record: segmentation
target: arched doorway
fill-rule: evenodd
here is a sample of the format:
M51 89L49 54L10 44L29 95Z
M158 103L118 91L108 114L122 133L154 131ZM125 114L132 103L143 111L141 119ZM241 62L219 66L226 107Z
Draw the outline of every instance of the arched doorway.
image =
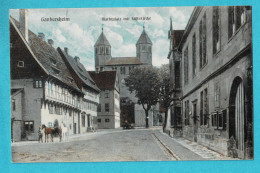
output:
M238 157L243 158L244 158L245 142L245 96L243 82L241 78L240 77L236 77L233 82L231 88L230 93L229 108L230 106L229 113L229 139L233 136L236 142L236 146Z

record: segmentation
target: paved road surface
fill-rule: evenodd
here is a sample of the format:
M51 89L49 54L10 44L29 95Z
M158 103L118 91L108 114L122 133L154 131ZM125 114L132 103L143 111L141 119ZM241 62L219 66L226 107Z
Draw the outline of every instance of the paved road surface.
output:
M229 159L215 152L209 150L204 147L194 144L190 145L190 142L186 142L184 139L175 140L166 135L161 133L159 129L135 129L133 130L113 130L103 131L95 133L91 133L71 138L67 141L63 142L59 142L49 143L25 142L15 143L12 146L12 161L15 162L89 162L112 161L157 161L180 160L196 160Z

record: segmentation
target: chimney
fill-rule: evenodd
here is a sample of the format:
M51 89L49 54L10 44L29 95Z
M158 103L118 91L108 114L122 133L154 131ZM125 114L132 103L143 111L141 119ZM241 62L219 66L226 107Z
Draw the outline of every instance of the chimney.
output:
M29 41L28 38L28 18L27 20L28 16L28 9L20 9L19 12L19 18L20 16L19 23L19 28L23 36L27 42Z
M68 51L69 51L67 47L64 47L64 50L67 55L68 55Z
M38 37L41 41L45 41L45 37L44 33L38 33Z
M77 56L74 57L74 58L76 62L79 62L80 60L81 59Z
M52 46L53 46L54 42L52 39L48 39L48 43Z

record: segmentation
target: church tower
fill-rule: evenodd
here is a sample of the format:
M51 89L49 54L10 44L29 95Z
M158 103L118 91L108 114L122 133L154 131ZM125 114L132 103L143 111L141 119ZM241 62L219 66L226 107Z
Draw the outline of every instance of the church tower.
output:
M145 30L145 28L143 25L143 31L136 44L136 53L137 59L140 59L142 63L150 65L152 65L152 43Z
M111 59L111 46L106 37L104 33L103 32L103 25L102 27L102 32L99 37L94 46L95 60L95 67L97 71L103 71L104 69L105 62Z

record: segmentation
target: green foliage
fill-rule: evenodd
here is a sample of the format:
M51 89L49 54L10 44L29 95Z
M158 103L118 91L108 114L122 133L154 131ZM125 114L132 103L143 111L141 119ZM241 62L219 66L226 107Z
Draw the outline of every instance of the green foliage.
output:
M142 105L147 117L148 117L148 112L151 108L151 106L156 105L159 99L159 95L161 86L161 82L160 77L158 71L159 70L154 67L150 66L146 67L141 67L133 69L129 75L125 80L125 84L128 88L131 93L134 92L136 97L138 98L138 103Z

